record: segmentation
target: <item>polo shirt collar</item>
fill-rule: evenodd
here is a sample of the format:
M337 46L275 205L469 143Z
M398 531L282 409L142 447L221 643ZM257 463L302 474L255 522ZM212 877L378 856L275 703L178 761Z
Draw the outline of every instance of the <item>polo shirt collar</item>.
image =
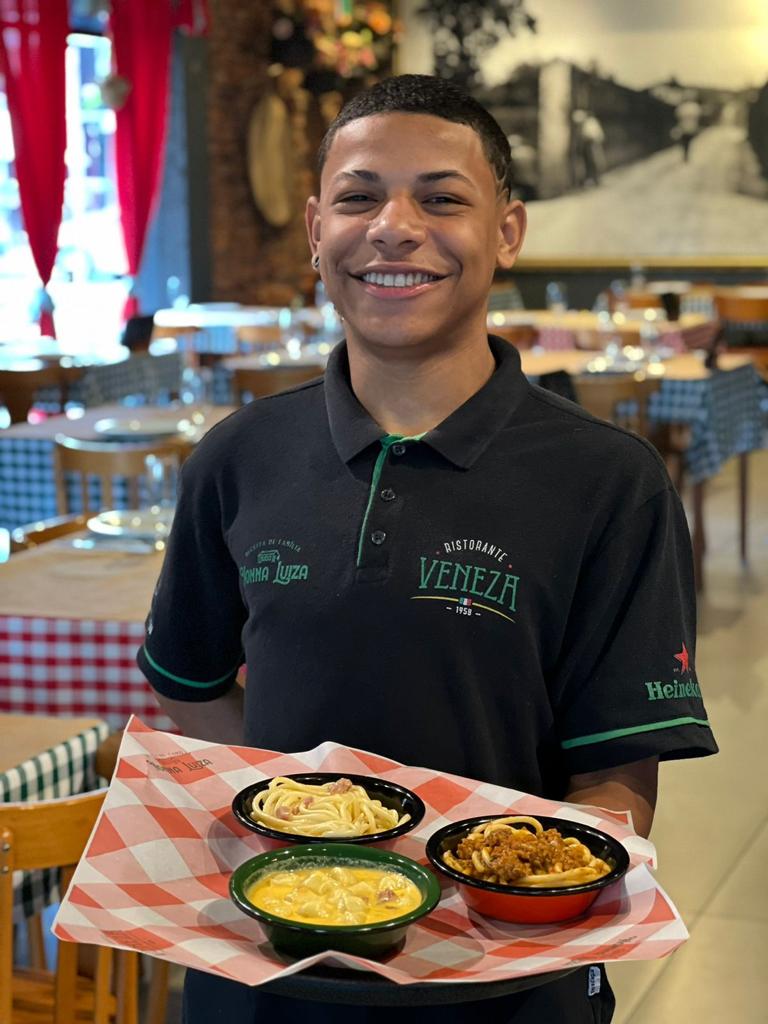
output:
M502 339L491 335L488 343L496 362L496 369L486 384L435 428L424 435L423 442L460 468L469 468L511 418L527 390L527 382L521 370L520 358L516 349ZM346 343L342 342L331 352L325 372L325 398L330 429L334 444L342 460L348 462L367 447L381 441L385 434L356 397L351 387Z

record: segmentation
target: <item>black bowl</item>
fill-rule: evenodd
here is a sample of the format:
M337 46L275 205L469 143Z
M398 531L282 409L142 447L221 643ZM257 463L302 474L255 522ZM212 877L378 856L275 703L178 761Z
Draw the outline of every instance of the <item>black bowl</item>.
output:
M443 857L446 852L453 852L461 839L479 825L508 815L498 814L472 818L451 823L434 833L426 844L427 857L434 868L456 884L460 894L470 908L485 916L513 922L538 924L570 919L584 913L602 889L623 877L629 866L629 854L620 842L606 833L585 824L565 819L540 815L534 815L545 829L556 828L563 837L575 837L594 854L612 867L609 873L591 882L566 887L529 887L492 883L463 874L446 864Z
M269 786L271 778L265 779L246 787L235 795L232 804L232 811L238 821L253 832L286 845L295 844L342 843L347 844L368 845L396 839L413 830L423 819L426 809L422 800L413 792L395 783L372 776L357 775L340 772L316 772L312 773L298 773L282 776L308 785L321 785L343 777L364 788L370 798L379 800L384 807L396 810L399 816L406 814L411 815L409 820L393 828L366 835L351 837L307 836L271 828L251 818L249 813L254 797Z
M335 841L270 851L249 859L232 872L229 885L230 897L240 910L259 921L273 947L294 956L303 957L330 950L371 958L385 956L401 944L410 925L432 911L440 900L440 885L433 873L414 860L392 852L367 847L356 850ZM401 873L416 885L421 895L421 904L409 913L373 924L345 925L320 925L285 919L254 906L247 897L248 888L260 877L274 870L289 870L314 865L319 860L329 864L370 867Z

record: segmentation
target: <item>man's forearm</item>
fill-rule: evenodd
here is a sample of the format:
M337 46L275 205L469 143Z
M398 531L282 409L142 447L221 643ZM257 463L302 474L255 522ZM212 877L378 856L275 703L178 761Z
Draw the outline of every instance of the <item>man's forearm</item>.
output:
M161 707L179 728L183 735L229 745L242 745L244 733L244 716L243 712L244 690L236 684L227 694L213 701L201 702L190 702L173 700L156 693L156 697Z
M609 770L572 776L565 799L570 802L587 804L620 811L629 810L632 814L635 829L638 834L646 837L650 834L656 803L658 758L649 759L617 767Z

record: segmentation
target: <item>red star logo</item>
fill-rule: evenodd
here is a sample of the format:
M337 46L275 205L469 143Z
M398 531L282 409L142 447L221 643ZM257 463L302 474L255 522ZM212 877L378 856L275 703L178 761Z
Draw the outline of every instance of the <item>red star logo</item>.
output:
M680 674L689 672L689 654L684 643L683 642L681 652L674 654L674 658L680 662Z

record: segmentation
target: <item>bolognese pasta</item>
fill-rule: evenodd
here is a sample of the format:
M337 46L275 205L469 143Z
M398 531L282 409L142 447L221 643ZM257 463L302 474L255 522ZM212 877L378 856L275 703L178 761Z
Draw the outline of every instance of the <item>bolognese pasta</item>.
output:
M587 884L611 872L611 866L591 853L589 849L575 837L563 837L556 828L545 829L536 818L525 816L511 816L492 820L476 827L459 842L453 852L447 850L442 857L448 866L457 872L482 881L510 886L559 888Z

